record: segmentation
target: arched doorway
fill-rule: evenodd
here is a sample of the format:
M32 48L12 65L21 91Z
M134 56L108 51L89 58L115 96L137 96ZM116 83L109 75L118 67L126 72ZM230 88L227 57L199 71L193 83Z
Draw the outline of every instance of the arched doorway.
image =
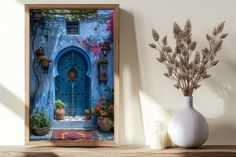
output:
M56 58L56 66L57 74L55 78L55 99L59 99L66 103L65 110L65 116L83 116L84 114L84 110L90 108L90 74L89 76L91 66L90 61L87 55L83 50L76 47L70 47L61 51Z

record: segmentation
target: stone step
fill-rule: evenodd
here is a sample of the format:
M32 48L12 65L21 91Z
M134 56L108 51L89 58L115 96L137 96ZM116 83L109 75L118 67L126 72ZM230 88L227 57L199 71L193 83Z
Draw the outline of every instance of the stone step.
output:
M65 129L77 129L86 130L90 130L94 128L93 125L93 121L91 120L87 120L83 117L78 117L78 116L76 117L65 117L65 119L63 120L59 120L53 119L52 124L52 128Z

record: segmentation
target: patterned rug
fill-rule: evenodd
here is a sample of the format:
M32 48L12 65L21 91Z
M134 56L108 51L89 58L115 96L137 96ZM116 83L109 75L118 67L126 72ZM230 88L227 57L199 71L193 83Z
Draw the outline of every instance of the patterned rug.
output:
M65 129L66 130L62 129L53 129L52 132L51 140L80 140L95 141L99 140L98 136L96 132L97 131L87 131L81 130Z

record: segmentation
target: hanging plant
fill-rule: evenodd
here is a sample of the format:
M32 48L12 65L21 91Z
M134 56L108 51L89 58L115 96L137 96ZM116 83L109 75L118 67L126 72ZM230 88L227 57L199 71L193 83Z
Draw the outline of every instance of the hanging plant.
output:
M36 49L35 53L37 57L37 58L41 58L40 57L45 55L44 49L41 47L37 49Z
M63 17L70 21L85 19L92 17L96 17L98 16L97 11L96 9L85 9L87 10L83 9L41 9L42 13L46 15L45 17L48 19L52 19L56 17Z
M110 51L111 50L110 43L108 42L103 42L101 45L101 49L104 51Z
M98 60L98 64L108 64L108 59L105 57L103 57Z
M41 66L44 71L44 75L46 73L48 73L50 62L51 64L51 59L50 59L45 55L39 57L39 62Z
M35 53L37 58L38 63L39 63L44 71L44 73L48 73L49 66L51 62L51 58L50 60L45 54L45 52L43 48L44 47L39 47L41 48L36 49Z
M103 56L106 57L111 50L110 43L111 42L105 41L104 42L100 44L100 46Z

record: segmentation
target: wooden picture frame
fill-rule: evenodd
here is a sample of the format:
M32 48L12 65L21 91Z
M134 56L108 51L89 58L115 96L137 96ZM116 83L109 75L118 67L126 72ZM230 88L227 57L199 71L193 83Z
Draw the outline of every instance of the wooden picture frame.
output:
M119 142L119 82L119 32L119 4L26 4L25 7L25 92L25 137L25 144L28 146L118 146ZM35 84L31 82L31 73L33 73L31 67L32 62L31 58L32 52L36 54L36 47L32 51L31 36L31 17L30 10L47 10L49 9L53 9L57 10L66 9L78 10L82 9L95 10L113 10L115 16L113 26L113 32L112 36L113 40L113 70L114 74L113 76L114 82L113 80L114 90L114 105L113 103L114 111L114 135L113 140L76 140L72 139L54 140L32 140L30 136L31 136L32 126L30 119L32 118L32 106L31 102L32 94L30 90L32 84ZM44 77L43 73L49 77L50 72L50 68L43 68L43 63L38 61L37 63L40 68L42 67L41 72ZM42 56L43 49L38 48L38 54ZM77 73L71 73L72 78L76 75L77 77ZM53 60L50 66L54 66ZM45 57L48 55L44 53ZM78 30L72 30L72 32ZM101 80L105 84L107 83ZM68 27L73 27L72 25ZM74 50L73 48L69 50ZM68 76L69 78L69 71Z

